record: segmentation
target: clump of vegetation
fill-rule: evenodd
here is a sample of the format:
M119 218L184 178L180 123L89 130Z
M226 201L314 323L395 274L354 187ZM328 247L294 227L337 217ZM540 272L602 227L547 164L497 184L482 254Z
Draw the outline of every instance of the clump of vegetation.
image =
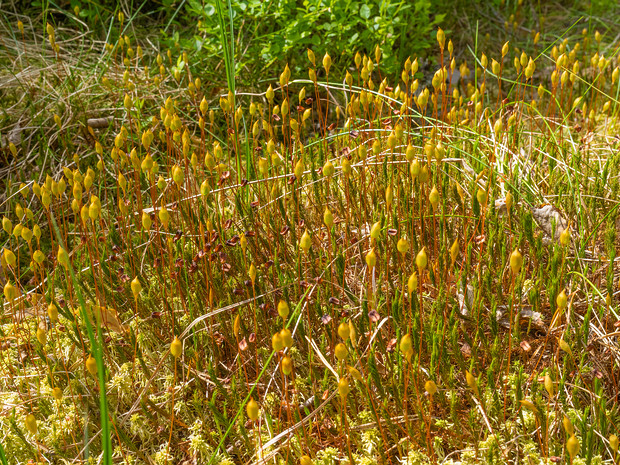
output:
M96 92L89 94L74 70L85 62L69 57L64 47L75 37L48 24L42 58L54 73L27 74L28 48L18 55L26 62L17 82L26 91L13 107L56 108L38 119L42 129L29 134L25 124L13 123L2 151L9 164L44 156L37 179L7 182L1 263L5 275L0 354L2 406L0 459L3 463L95 461L106 463L402 463L609 463L617 461L617 280L615 270L619 176L618 127L619 66L604 35L595 30L555 40L535 32L529 52L507 42L461 61L441 28L436 33L437 70L426 77L417 58L408 57L395 77L382 71L382 48L354 55L351 66L336 70L329 53L319 56L307 49L307 76L294 76L287 64L259 93L235 89L235 56L222 9L218 9L228 91L216 96L193 71L186 53L148 54L126 30L124 14L117 14L118 40L101 45L101 57L92 66ZM92 113L95 104L109 99L115 102L114 119ZM67 101L39 100L41 88L60 88ZM19 22L20 37L42 38Z

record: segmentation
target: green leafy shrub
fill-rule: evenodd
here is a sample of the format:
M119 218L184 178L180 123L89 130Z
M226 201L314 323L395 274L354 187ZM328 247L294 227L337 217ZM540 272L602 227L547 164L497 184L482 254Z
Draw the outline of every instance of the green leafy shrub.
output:
M380 45L384 57L382 64L385 73L394 73L408 55L424 54L432 43L436 26L442 22L445 14L429 0L370 2L355 0L319 0L315 1L281 0L266 2L259 0L246 0L231 3L237 37L238 60L241 68L246 65L254 71L261 73L268 69L272 64L286 61L298 71L307 65L300 57L305 57L305 52L309 47L322 56L327 51L337 60L340 56L349 57L358 51L368 54L374 53L375 46ZM189 0L187 6L189 18L200 19L201 38L197 39L201 47L214 52L220 48L216 33L218 24L215 6L195 0Z

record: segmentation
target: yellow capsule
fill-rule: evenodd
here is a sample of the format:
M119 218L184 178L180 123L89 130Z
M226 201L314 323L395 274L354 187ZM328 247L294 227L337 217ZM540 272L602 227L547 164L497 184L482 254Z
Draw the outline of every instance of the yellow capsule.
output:
M494 59L492 59L492 64L491 68L494 75L498 76L500 71L500 63L498 62Z
M140 166L143 172L150 172L153 168L154 162L150 154L147 154L140 164Z
M349 159L348 158L344 158L341 164L341 168L344 175L347 176L351 174L352 170L351 163Z
M440 163L443 159L445 154L445 149L441 141L440 140L435 148L435 157L436 161Z
M388 136L387 143L388 147L392 150L394 150L397 144L397 139L395 134L393 133Z
M412 162L415 157L415 151L414 147L410 144L407 146L406 153L406 159L410 162Z
M554 396L554 385L552 380L549 374L545 374L544 381L544 386L550 398Z
M350 375L357 381L363 381L363 378L360 372L355 368L351 366L347 366L347 370Z
M366 263L369 269L374 269L376 265L377 261L377 257L373 247L367 254L365 258Z
M249 269L248 274L251 280L253 287L254 285L256 280L257 274L257 269L254 264L251 264L250 268Z
M572 436L574 435L574 428L571 421L570 420L567 416L564 416L562 422L565 431L567 435Z
M307 253L309 250L311 246L311 238L309 234L307 229L306 229L301 237L299 242L299 246L303 251Z
M415 260L419 271L421 272L425 270L427 266L428 262L428 259L425 248L424 246L417 255Z
M450 253L452 262L452 264L454 264L458 256L459 250L459 242L457 237L453 243L450 249Z
M90 354L85 363L86 367L88 371L92 376L96 376L97 374L98 369L97 368L97 364L95 358L94 359Z
M49 192L47 189L43 191L41 195L41 199L43 206L47 209L48 209L51 203L51 197ZM75 199L74 200L77 204L77 200Z
M563 230L561 234L560 233L559 241L562 246L566 246L570 243L571 235L570 230L567 226L567 228Z
M91 204L88 208L88 217L93 221L95 221L98 217L100 213L100 207L95 203L91 203Z
M428 160L429 160L430 163L430 159L434 156L435 145L433 141L428 141L424 146L423 148Z
M280 333L276 332L272 337L272 347L274 351L278 352L284 348L284 344Z
M339 382L338 383L338 390L339 394L342 398L346 398L346 397L350 392L350 386L348 380L345 378L341 378Z
M434 211L436 210L440 199L440 196L438 191L434 185L429 195L429 200L431 204Z
M282 360L282 370L284 374L288 376L292 373L293 367L293 362L291 358L287 355Z
M569 345L564 339L560 339L559 344L560 348L565 352L568 353L572 358L572 351Z
M31 240L33 236L33 231L30 229L24 226L22 229L21 234L22 240L23 238L26 242L30 243Z
M182 354L183 350L183 346L181 341L176 336L172 342L171 341L170 347L170 351L173 356L175 359L179 358Z
M329 229L333 226L334 220L332 212L326 207L323 215L324 223Z
M381 223L379 222L375 222L372 226L370 230L370 237L375 240L379 238L381 231Z
M170 218L169 212L168 211L164 205L158 212L158 216L160 220L164 227L165 228L167 228Z
M488 196L486 190L479 188L476 195L477 200L481 207L485 207L487 203Z
M47 309L48 316L52 322L56 322L58 319L58 310L54 303L50 303Z
M410 173L413 179L417 178L421 171L421 167L419 161L415 158L410 164Z
M13 231L13 226L11 221L5 216L2 221L2 226L5 231L6 232L10 235Z
M184 178L184 174L183 170L180 166L176 165L172 168L172 176L173 180L177 185L181 185L181 182L182 184Z
M239 335L240 327L240 315L237 315L235 318L233 326L233 333L236 339L238 339Z
M354 348L357 347L357 342L355 325L354 327L352 320L349 320L349 339L350 337L351 344Z
M31 229L30 229L25 226L22 229L22 239L29 243L32 239L33 234ZM27 210L30 211L30 210L31 209Z
M558 308L563 309L567 307L568 298L564 290L561 291L556 298L556 303L558 307Z
M4 259L8 265L12 266L10 267L15 267L16 263L16 257L14 253L10 250L8 249L4 249Z
M577 455L579 451L580 446L579 441L574 435L571 435L569 439L567 440L566 445L567 450L571 458L571 463Z
M403 354L407 354L413 351L413 342L411 336L407 334L401 338L400 346L400 350Z
M333 175L335 171L334 165L328 160L324 165L322 169L323 175L329 178L329 177L333 176Z
M63 396L63 392L61 388L59 387L55 387L52 391L52 396L53 396L55 400L59 401L61 400Z
M479 392L477 383L477 379L468 371L466 369L466 381L471 390L472 390L477 397L479 397Z
M398 242L397 243L397 249L402 255L406 254L409 249L409 243L407 239L405 238L400 238Z
M88 221L89 215L88 216L89 210L88 205L82 205L82 207L80 210L80 218L82 218L82 223L86 223Z
M526 399L520 400L521 406L535 413L539 413L538 409L535 405L534 403L529 400Z
M35 417L33 414L29 414L26 416L25 423L26 428L31 434L35 435L37 432L37 422Z
M125 193L127 186L127 181L125 177L122 173L119 173L117 180L118 184Z
M520 253L518 249L515 249L512 253L510 257L510 266L513 273L513 274L517 275L520 271L523 264L523 257L521 253Z
M431 396L433 396L437 391L437 386L435 382L431 380L427 380L425 384L425 389L427 393Z
M394 196L393 191L391 186L388 186L386 189L385 193L386 207L389 210L391 207L393 200Z
M128 94L125 94L124 99L124 106L126 110L131 110L131 109L133 106L133 102L131 98Z
M267 100L271 103L273 102L273 99L275 95L272 85L270 85L266 92L265 97L266 95Z
M291 331L287 328L283 328L280 332L280 337L284 346L288 348L292 347L293 343L292 335Z
M350 335L349 323L345 322L341 322L339 326L338 327L338 333L341 338L345 341L349 339Z
M267 158L261 157L259 157L258 162L258 168L260 173L264 175L268 175L269 166Z
M141 220L143 228L145 231L149 231L152 225L152 221L149 214L145 212L143 212Z
M135 299L137 299L142 290L142 286L137 276L132 280L131 285L131 289Z
M611 449L616 453L618 452L619 444L619 439L615 434L611 434L609 437L609 441Z
M327 52L324 57L322 62L323 66L324 67L327 74L329 73L329 70L331 66L332 62L331 58Z
M413 272L408 279L408 284L407 282L408 290L410 295L417 289L418 285L418 278L416 272Z
M294 174L296 179L301 181L304 171L304 166L303 159L300 159L296 164L294 170Z
M255 421L258 419L259 415L259 407L256 401L252 398L251 398L246 406L246 410L247 414L251 421Z
M367 155L367 149L366 145L361 144L363 145L358 146L358 157L361 161L362 160L366 159ZM373 144L373 151L375 155L379 153L380 152L381 144L379 140L377 138Z
M287 318L289 314L289 306L287 302L283 300L280 300L278 304L278 312L279 316L283 319Z
M44 346L46 344L47 340L47 334L44 328L38 327L37 330L36 335L37 339L42 346Z
M437 36L437 40L439 45L442 50L444 49L445 39L445 35L444 31L440 28L438 28Z
M69 263L69 256L65 249L61 247L59 247L57 258L59 263L66 267L68 267Z
M285 99L282 103L280 107L281 112L283 116L284 116L288 115L289 109L290 109L288 101L288 99Z
M343 343L338 343L340 344L337 344L334 350L334 353L337 359L341 361L345 359L346 359L347 355L348 355L348 351L346 347Z

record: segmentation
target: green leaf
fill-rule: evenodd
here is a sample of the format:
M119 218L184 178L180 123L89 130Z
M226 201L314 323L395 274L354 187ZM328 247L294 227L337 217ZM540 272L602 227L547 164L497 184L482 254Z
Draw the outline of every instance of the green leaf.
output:
M365 4L361 6L359 11L360 17L362 17L364 19L369 19L370 15L371 15L371 11L370 7L366 4Z

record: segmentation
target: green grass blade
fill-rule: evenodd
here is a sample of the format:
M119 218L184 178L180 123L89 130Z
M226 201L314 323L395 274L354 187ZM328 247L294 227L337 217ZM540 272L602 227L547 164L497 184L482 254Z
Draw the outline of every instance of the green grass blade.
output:
M3 465L8 465L8 462L1 442L0 445L0 463Z
M234 54L234 36L233 15L232 6L230 0L227 1L228 10L229 32L227 32L226 19L224 11L220 0L216 2L216 9L219 23L220 41L222 47L228 88L233 97L230 103L234 116L234 109L236 109L235 84L236 70ZM236 155L237 181L241 183L241 155L237 152Z
M108 412L108 407L106 395L105 378L105 368L103 360L103 346L100 325L97 328L97 335L95 335L86 307L86 303L80 290L81 288L75 274L70 262L67 268L69 272L74 289L80 305L81 314L86 326L91 346L91 352L97 363L98 377L100 396L100 414L101 418L103 462L104 465L111 465L112 461L112 450ZM59 227L52 212L50 216L59 246L66 250Z

